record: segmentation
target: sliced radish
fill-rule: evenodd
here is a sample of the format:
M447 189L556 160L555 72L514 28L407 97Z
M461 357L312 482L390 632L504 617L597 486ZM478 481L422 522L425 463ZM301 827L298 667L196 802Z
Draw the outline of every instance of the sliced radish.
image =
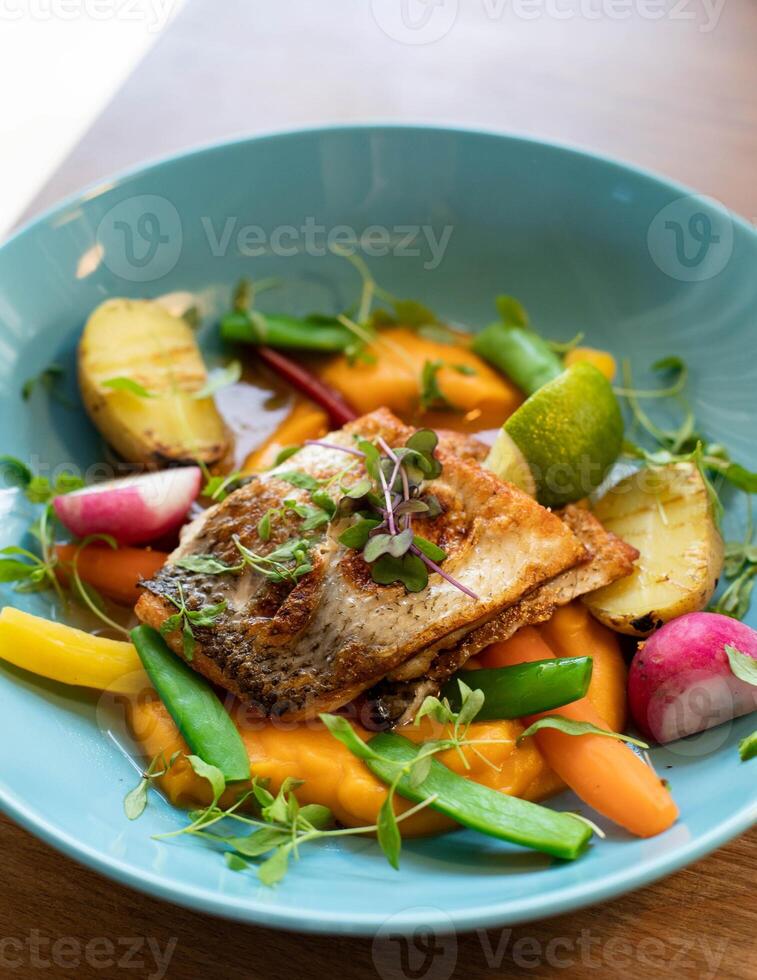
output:
M185 520L188 510L200 491L202 474L199 467L181 467L99 483L54 499L53 506L60 521L72 534L81 538L94 534L109 534L122 544L145 543L156 539L178 528Z
M645 735L663 744L712 727L757 709L757 687L737 677L732 671L725 649L726 644L757 660L757 632L739 621L714 613L698 612L684 615L667 623L642 644L635 656L629 672L628 685L629 705L636 724Z

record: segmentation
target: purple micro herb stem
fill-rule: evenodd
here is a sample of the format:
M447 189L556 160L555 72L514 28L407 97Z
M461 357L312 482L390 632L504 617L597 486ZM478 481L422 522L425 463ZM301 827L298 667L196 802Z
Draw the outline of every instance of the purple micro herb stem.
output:
M429 558L416 546L413 544L409 550L418 557L431 569L442 576L446 580L455 587L478 602L480 597L447 573Z
M381 448L389 457L392 461L396 463L399 461L398 458L394 452L384 439L383 437L379 436L376 440Z
M361 459L365 459L365 455L362 451L321 440L316 440L310 439L304 441L303 445L313 446L317 446L345 453Z
M394 535L396 531L394 520L393 506L389 489L381 467L379 465L378 469L378 473L383 490L386 504L388 527L389 525L389 534Z

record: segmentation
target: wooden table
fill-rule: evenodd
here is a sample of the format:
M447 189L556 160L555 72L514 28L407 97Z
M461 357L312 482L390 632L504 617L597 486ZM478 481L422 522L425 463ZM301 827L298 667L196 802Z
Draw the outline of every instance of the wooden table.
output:
M728 0L712 30L701 0L693 0L661 20L644 19L641 3L593 5L606 12L593 20L586 0L523 5L467 0L448 32L429 44L407 44L391 39L372 15L370 0L192 0L34 202L31 213L87 182L142 159L235 134L335 121L436 121L527 133L582 145L650 167L696 187L757 222L757 7L749 0ZM151 900L95 875L54 852L6 820L0 819L4 885L0 898L0 977L160 977L152 950L173 951L167 975L176 978L333 976L395 980L391 949L367 941L294 936L213 920ZM468 978L561 973L571 977L653 977L752 978L757 976L757 922L753 886L757 876L757 833L750 834L664 882L600 907L534 925L458 937L455 975ZM426 976L431 980L448 977L449 941L439 940L440 956ZM571 18L555 19L548 11L574 11ZM378 18L390 32L394 29L379 10ZM445 0L442 17L455 5Z

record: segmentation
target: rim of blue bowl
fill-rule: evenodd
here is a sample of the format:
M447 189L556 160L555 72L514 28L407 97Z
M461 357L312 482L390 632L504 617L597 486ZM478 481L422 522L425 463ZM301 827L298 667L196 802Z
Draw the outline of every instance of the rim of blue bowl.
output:
M314 933L372 936L387 918L383 913L352 913L348 921L341 914L292 908L275 909L252 898L243 900L208 889L177 884L106 855L57 827L41 813L26 805L11 789L0 784L0 809L26 830L73 859L135 890L203 913L269 927ZM643 864L548 893L456 910L440 911L435 919L433 907L402 910L393 920L393 928L411 930L417 926L436 927L441 932L513 925L554 916L614 898L651 883L703 857L750 828L757 818L756 802L692 840ZM0 252L70 206L114 189L120 184L188 156L200 156L238 145L321 134L413 132L470 135L552 149L600 162L679 192L681 196L694 195L726 207L715 199L656 172L601 153L567 143L472 127L427 124L373 122L289 128L198 145L152 159L94 181L40 212L0 242ZM757 230L748 220L726 208L735 223L757 238Z
M526 134L459 125L439 125L434 123L414 122L393 123L380 121L344 124L338 123L268 130L252 135L238 135L226 139L201 143L144 160L87 183L81 188L66 195L31 217L0 240L0 250L11 244L64 209L82 200L88 200L100 193L106 193L119 184L189 156L200 156L230 147L297 137L305 135L377 132L400 132L415 131L424 133L455 134L469 135L558 150L576 156L598 161L621 170L630 171L650 182L665 185L684 196L696 196L716 204L727 212L734 222L752 235L757 236L757 228L749 220L714 197L691 187L653 169L625 161L620 158L565 141L541 139Z

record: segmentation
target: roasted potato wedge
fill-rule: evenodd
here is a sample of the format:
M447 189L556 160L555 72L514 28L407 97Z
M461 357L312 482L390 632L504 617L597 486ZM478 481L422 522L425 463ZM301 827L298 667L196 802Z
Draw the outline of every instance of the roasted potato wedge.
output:
M78 352L79 387L88 414L107 441L124 459L153 468L196 460L211 465L222 460L230 450L231 437L211 397L198 399L194 395L207 381L207 371L193 333L184 320L171 314L156 302L118 298L107 300L93 311L84 329ZM124 387L115 389L106 384L114 379L128 379L150 395L146 397Z
M664 623L683 614L703 609L711 597L722 569L723 542L712 516L706 485L697 467L689 462L638 470L609 489L594 508L594 513L606 528L639 550L640 555L632 574L586 596L583 600L598 621L620 632L636 636L647 636Z

